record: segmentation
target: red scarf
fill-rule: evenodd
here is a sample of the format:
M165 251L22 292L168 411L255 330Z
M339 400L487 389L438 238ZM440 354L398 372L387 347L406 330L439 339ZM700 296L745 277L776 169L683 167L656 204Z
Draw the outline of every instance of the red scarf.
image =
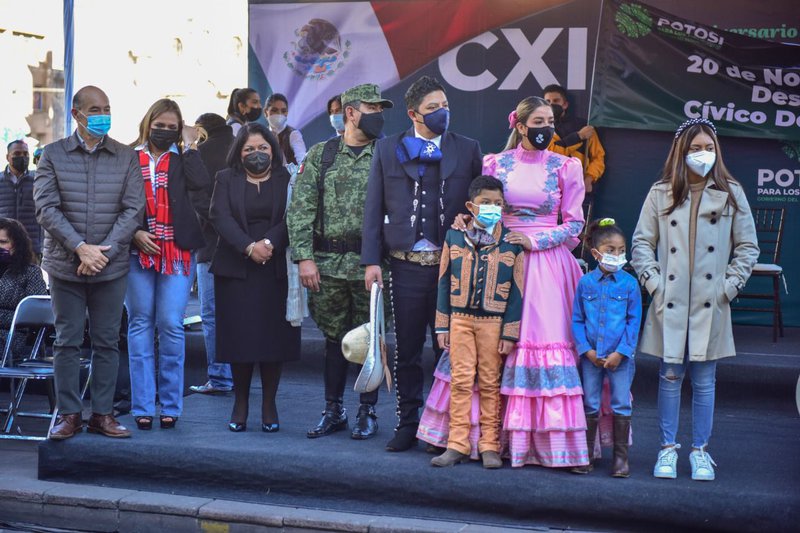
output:
M153 187L150 169L150 156L143 150L139 150L139 159L144 182L146 201L146 215L148 231L155 236L155 243L160 249L160 254L149 255L140 250L139 255L140 265L145 269L154 268L159 272L167 275L176 274L189 275L191 264L191 251L179 248L174 241L174 234L173 221L169 206L168 187L168 175L170 158L172 154L168 151L157 163L155 169L155 187Z

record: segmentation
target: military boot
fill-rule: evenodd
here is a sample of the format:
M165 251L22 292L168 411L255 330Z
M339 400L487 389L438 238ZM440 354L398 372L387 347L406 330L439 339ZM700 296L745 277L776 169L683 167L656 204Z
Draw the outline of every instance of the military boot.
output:
M358 440L365 440L374 437L378 430L377 415L373 405L365 404L361 404L358 413L356 421L351 434L351 438Z
M348 421L346 409L342 407L341 402L327 402L326 407L318 424L307 432L307 438L316 438L326 436L338 431L344 430L348 428Z

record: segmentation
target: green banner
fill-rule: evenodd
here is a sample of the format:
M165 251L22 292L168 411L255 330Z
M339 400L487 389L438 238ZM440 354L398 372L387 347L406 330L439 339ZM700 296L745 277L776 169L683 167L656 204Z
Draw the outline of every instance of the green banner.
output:
M800 46L755 39L689 21L645 5L617 0L605 0L601 16L589 122L593 125L620 128L672 131L686 119L702 117L714 121L720 135L791 140L800 140Z

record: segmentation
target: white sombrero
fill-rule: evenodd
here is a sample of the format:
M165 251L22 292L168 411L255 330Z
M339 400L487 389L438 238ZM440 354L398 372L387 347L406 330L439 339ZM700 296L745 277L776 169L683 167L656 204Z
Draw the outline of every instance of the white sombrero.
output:
M354 391L361 393L375 391L386 377L387 387L391 391L391 375L388 368L385 335L385 326L382 290L376 282L372 287L370 301L370 324L363 324L347 333L342 341L342 350L345 357L348 361L363 365L355 384Z

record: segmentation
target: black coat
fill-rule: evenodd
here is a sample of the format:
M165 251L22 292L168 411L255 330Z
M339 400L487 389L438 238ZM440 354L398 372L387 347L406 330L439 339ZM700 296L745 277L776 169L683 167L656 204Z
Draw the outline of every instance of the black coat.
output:
M410 222L412 214L419 216L421 202L414 208L415 183L419 181L418 164L416 160L401 164L398 159L397 149L405 135L414 135L414 129L387 137L378 141L375 148L368 184L362 235L361 265L380 265L386 251L391 250L409 251L413 247L417 237ZM482 158L479 143L475 140L448 131L442 135L441 144L440 179L444 181L444 222L439 225L439 242L444 242L445 234L458 213L466 213L465 203L468 199L468 189L471 182L482 171Z
M179 155L174 153L170 155L168 175L168 194L171 214L173 219L174 239L178 247L184 250L196 250L204 246L205 242L199 217L200 213L208 212L210 199L208 192L210 188L210 178L202 161L199 153L195 150L189 150ZM145 209L139 229L147 229Z
M227 156L234 139L231 126L225 125L208 131L208 138L197 147L208 174L212 178L208 184L206 193L209 200L213 192L214 182L213 178L220 171L228 167L227 162ZM198 213L200 219L206 245L197 251L197 263L205 263L211 261L217 242L218 236L210 220L208 209Z
M249 234L245 210L246 178L245 172L226 169L217 174L210 210L211 221L219 236L217 248L214 254L210 270L214 275L241 279L245 279L247 262L252 260L246 256L246 249L253 241ZM287 191L290 178L289 172L282 166L272 168L274 198L272 216L272 226L262 238L268 238L274 247L271 261L275 262L275 266L278 278L287 278L287 272L285 256L288 245L288 232L285 219Z

